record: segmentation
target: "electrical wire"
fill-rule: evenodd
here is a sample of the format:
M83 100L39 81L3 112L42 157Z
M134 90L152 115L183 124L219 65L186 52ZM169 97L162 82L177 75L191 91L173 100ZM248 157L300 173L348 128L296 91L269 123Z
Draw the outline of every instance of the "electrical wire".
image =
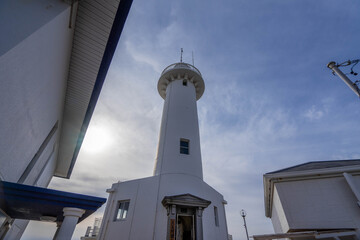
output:
M349 74L356 76L358 75L358 73L353 71L354 67L360 62L360 59L355 59L357 60L348 60L342 63L335 65L338 67L343 67L352 65L349 73L344 74L346 75L350 75Z

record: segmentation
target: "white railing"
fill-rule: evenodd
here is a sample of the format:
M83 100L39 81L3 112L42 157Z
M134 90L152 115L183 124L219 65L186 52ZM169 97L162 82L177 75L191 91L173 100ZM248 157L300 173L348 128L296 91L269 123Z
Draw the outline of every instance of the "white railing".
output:
M194 66L190 64L181 62L180 63L176 63L172 64L165 68L161 74L162 75L167 72L171 70L176 68L177 69L189 69L194 71L200 75L201 77L201 74L199 70Z

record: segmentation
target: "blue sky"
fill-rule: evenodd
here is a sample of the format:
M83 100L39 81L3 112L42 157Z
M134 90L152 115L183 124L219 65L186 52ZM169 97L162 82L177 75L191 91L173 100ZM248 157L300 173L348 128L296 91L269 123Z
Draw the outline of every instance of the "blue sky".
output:
M204 176L205 181L223 194L228 203L226 210L229 232L237 240L246 239L239 210L246 209L249 235L273 233L271 222L264 214L262 174L309 161L332 160L360 158L358 128L360 113L360 101L348 87L325 66L332 60L339 62L359 58L360 27L360 2L355 0L291 0L271 0L196 1L134 0L94 115L77 162L70 180L55 178L50 187L63 190L106 197L105 189L110 187L113 182L150 176L153 170L163 104L163 100L157 93L157 81L164 67L180 60L180 48L184 48L184 61L191 63L191 51L195 51L195 65L202 73L206 86L204 95L198 102ZM41 239L37 230L40 226L32 223L22 239ZM92 224L93 217L78 225L74 239L84 234L87 226ZM94 217L102 214L104 207ZM55 231L52 226L47 231ZM360 71L360 67L354 69Z

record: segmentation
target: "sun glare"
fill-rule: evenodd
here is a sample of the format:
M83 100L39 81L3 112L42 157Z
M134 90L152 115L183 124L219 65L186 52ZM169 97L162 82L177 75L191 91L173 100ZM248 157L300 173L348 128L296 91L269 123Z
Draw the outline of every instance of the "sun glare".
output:
M90 127L89 127L86 133L84 141L82 147L82 149L86 151L86 152L97 153L105 150L111 145L112 141L112 136L107 128L103 126L92 126Z

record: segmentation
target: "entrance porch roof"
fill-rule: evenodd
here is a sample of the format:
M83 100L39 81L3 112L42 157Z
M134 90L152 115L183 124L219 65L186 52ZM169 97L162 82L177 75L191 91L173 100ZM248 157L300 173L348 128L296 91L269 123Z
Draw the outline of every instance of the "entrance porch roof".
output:
M204 208L208 207L211 203L211 201L206 200L190 194L186 194L170 196L165 196L163 200L162 199L162 203L164 206L171 205L187 206L196 207L200 207Z
M86 218L94 212L106 202L106 199L97 197L61 191L38 187L3 181L0 181L0 207L10 218L42 221L42 217L54 217L56 222L62 222L64 218L63 213L63 207L69 207L82 209L86 211L79 220L79 222Z

